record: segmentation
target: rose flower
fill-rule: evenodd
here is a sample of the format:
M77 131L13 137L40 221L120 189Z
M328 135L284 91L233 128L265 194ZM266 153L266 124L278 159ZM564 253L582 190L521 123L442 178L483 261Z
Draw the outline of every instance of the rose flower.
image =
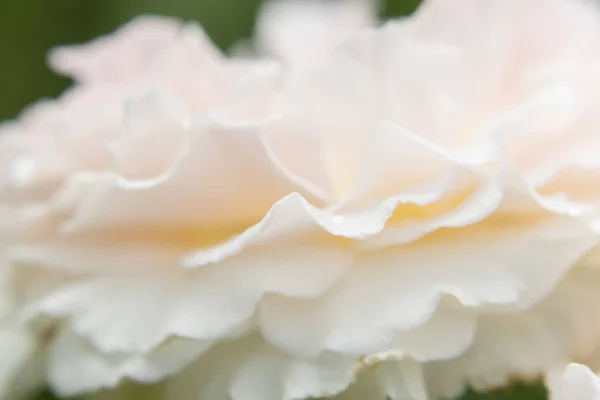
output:
M143 394L143 398L263 400L338 396L351 399L425 399L456 395L468 384L483 388L503 385L511 379L541 374L557 363L594 352L600 325L580 308L596 298L598 229L600 129L600 15L593 5L580 0L429 0L411 17L378 27L368 19L322 32L338 38L302 58L289 56L309 48L294 26L277 40L267 40L277 19L264 17L261 56L227 57L214 48L199 27L161 18L138 18L114 34L83 45L56 49L50 56L52 67L75 78L76 85L57 99L40 102L0 129L0 198L6 338L30 343L14 347L14 359L1 382L8 391L20 389L18 376L26 363L41 363L37 376L61 396L102 391L108 396ZM317 14L298 14L298 21L311 21ZM568 317L572 330L556 321Z

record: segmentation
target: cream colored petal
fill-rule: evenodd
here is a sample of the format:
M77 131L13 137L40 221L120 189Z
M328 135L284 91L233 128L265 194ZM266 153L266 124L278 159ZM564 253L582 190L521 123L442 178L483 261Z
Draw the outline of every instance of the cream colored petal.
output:
M169 387L167 394L169 399L188 399L219 400L227 398L234 400L288 400L329 395L343 391L352 381L356 365L356 359L331 354L327 354L317 359L306 359L294 358L268 345L256 336L250 336L234 342L222 344L216 347L197 363L168 383Z
M157 258L141 249L139 253L104 254L101 247L82 254L81 263L90 258L101 266L103 262L113 270L100 275L94 272L53 287L51 292L38 296L29 307L28 313L32 316L42 314L68 318L73 330L92 341L101 351L148 351L173 335L205 340L214 340L234 334L253 314L261 298L267 294L274 293L292 297L311 298L319 296L341 279L351 261L346 254L332 249L313 247L282 247L278 249L259 249L195 270L185 270L177 266L177 258L171 259L172 265L156 265L151 269ZM134 263L133 268L127 265L128 261ZM70 251L66 255L75 256ZM123 264L110 265L115 262Z
M352 187L371 137L377 126L380 113L377 102L379 77L374 74L369 65L363 62L363 57L375 57L369 46L374 38L361 36L356 43L344 47L335 53L335 57L323 68L309 74L289 75L285 101L296 117L304 121L304 128L320 139L325 165L331 178L336 199L342 198Z
M148 353L133 354L121 353L101 353L83 339L67 329L63 329L57 336L50 348L48 358L47 369L49 384L55 392L62 396L70 396L82 393L112 388L116 387L124 378L149 383L158 381L174 374L192 362L204 353L211 346L212 342L194 341L179 339L174 339L160 346Z
M492 227L456 233L442 241L425 242L395 248L361 258L341 282L318 301L269 300L263 324L270 339L292 351L299 348L311 352L329 350L347 353L376 351L390 343L396 333L409 331L425 324L433 315L440 299L447 296L456 298L467 307L493 309L501 306L511 310L522 310L547 294L557 282L598 239L581 222L567 218L558 218L547 222L526 226L503 227L502 231ZM465 344L460 335L456 335L458 349ZM280 305L278 301L287 302L292 312ZM306 326L312 327L310 337L306 332Z
M123 226L150 226L154 228L198 224L211 225L218 224L227 225L252 224L265 213L270 205L284 195L298 188L271 162L260 137L260 126L242 127L236 129L220 127L209 121L207 126L196 126L191 133L185 152L171 170L154 179L143 181L130 181L109 174L91 178L89 193L82 201L78 211L68 225L68 230Z
M556 377L553 381L549 383L550 389L550 400L596 400L600 399L600 378L596 375L586 366L579 364L571 363L567 367L561 375Z
M358 374L355 381L346 391L333 397L334 400L360 400L368 398L379 400L428 400L422 368L421 364L410 359L401 359L393 351L380 353L364 358L365 369Z
M310 122L300 116L296 115L296 110L286 110L280 120L266 127L263 133L265 144L271 152L273 160L279 164L282 169L286 170L289 176L294 176L297 181L304 182L302 186L308 188L311 193L319 194L320 198L326 200L327 204L335 201L331 177L327 168L324 149L321 145L322 138L311 127Z
M330 350L344 354L357 355L381 352L392 350L397 354L411 357L420 361L438 360L456 356L469 346L474 336L476 325L476 317L464 309L448 301L442 301L435 313L418 325L410 328L382 329L377 323L392 323L390 315L384 316L371 309L373 319L363 320L366 325L360 328L353 327L348 329L348 337L342 337L341 330L345 328L343 318L334 314L328 303L328 297L302 300L273 295L265 298L261 303L259 310L259 325L266 340L285 351L300 357L317 357L321 352ZM359 306L355 303L347 303L356 312L361 313L364 306ZM364 315L351 315L347 319L364 317ZM357 295L357 302L365 301L363 296ZM443 336L439 336L440 331L446 332Z
M530 309L516 313L490 314L479 316L477 334L470 349L458 358L440 363L434 363L427 366L431 393L436 396L454 397L461 393L467 384L479 390L485 391L507 385L514 379L536 378L565 360L576 359L589 359L598 345L600 326L598 319L590 315L589 305L599 302L598 285L599 276L596 271L587 271L577 267L563 279L549 295Z
M475 168L496 160L494 153L487 154L481 147L461 154L446 151L393 123L383 122L374 132L354 186L337 207L344 209L360 207L372 203L414 191L430 192L430 199L416 204L423 205L436 201L453 190L460 192L470 185L476 185L489 178Z

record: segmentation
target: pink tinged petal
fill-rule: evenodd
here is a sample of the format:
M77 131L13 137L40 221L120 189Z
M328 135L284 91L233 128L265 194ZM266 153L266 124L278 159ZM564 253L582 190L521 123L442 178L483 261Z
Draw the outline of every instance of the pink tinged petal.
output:
M171 91L181 97L192 110L201 112L217 110L233 98L237 98L242 81L255 76L258 71L260 76L267 65L267 70L273 70L273 64L260 62L246 63L229 60L223 57L218 49L210 43L210 40L197 25L191 24L184 29L179 40L156 64L147 69L141 79L142 87L155 86ZM264 99L261 98L257 105L262 105Z
M128 226L140 226L167 227L197 224L238 224L255 220L267 211L266 207L287 193L293 192L296 187L271 160L260 136L260 126L232 128L226 128L207 120L191 128L189 140L180 157L170 170L157 178L144 181L131 181L112 175L98 175L89 194L83 199L78 211L64 228L71 231L103 227ZM157 209L164 210L156 214Z
M255 30L256 46L261 53L276 57L289 64L293 68L309 68L321 62L334 48L354 35L364 28L376 24L376 9L377 1L351 0L326 1L322 0L272 0L266 2L260 10Z
M151 91L139 96L130 98L125 105L124 125L125 133L108 144L108 149L112 157L112 167L114 172L126 179L135 180L142 180L154 178L169 170L176 161L186 144L190 119L186 105L182 103L180 99L170 93L162 91Z
M594 192L584 182L593 177L597 164L595 155L598 151L598 141L593 133L598 129L587 121L582 109L585 104L581 88L565 82L553 82L535 93L501 122L497 128L505 139L507 155L532 186L547 194L561 194L579 200L594 200L587 193ZM535 150L540 148L544 148L543 152Z
M549 95L545 104L532 111L532 115L523 114L529 135L516 135L516 142L542 141L556 144L556 137L569 138L562 143L574 142L573 135L581 130L581 105L587 103L590 82L595 82L589 66L597 64L599 26L597 22L597 12L592 2L559 0L550 2L533 0L520 2L491 1L484 4L476 1L461 1L462 7L455 8L441 1L425 2L416 16L408 20L404 42L412 42L425 50L415 58L406 52L407 46L396 48L402 50L398 60L415 59L421 61L418 69L412 62L402 69L398 69L395 92L399 94L401 125L446 145L455 146L489 135L500 122L516 110L523 111L524 100ZM453 50L455 57L449 64L428 62L424 55L444 47ZM535 158L562 157L563 147L553 147L549 150L534 154ZM441 93L453 107L442 107L435 102ZM562 86L563 98L546 92ZM490 56L500 62L488 63ZM540 131L531 130L536 124ZM463 8L469 12L458 13ZM524 126L518 128L522 134Z
M0 183L0 195L3 201L8 205L16 203L21 204L43 200L47 198L61 181L67 166L67 162L57 150L56 142L51 136L31 135L21 126L13 132L0 132L0 168L3 172L2 179Z
M217 123L221 124L225 127L235 128L263 123L265 129L269 127L268 123L278 120L282 111L282 95L280 87L284 76L282 67L276 62L266 60L255 62L225 64L221 66L223 83L221 88L217 84L217 89L223 89L229 87L230 91L225 91L221 101L216 108L212 108L210 113Z
M379 77L375 75L363 58L371 61L379 56L369 47L374 38L370 35L365 37L361 36L355 45L345 46L337 52L327 67L310 74L295 75L288 83L288 103L290 108L296 111L297 117L304 120L305 129L314 132L315 136L320 138L324 156L324 161L332 181L334 193L338 199L343 197L353 185L365 151L380 115L377 100L378 93L377 89Z
M83 45L78 45L56 48L49 54L49 62L54 70L72 76L78 81L84 83L108 83L129 80L148 68L148 66L158 62L165 53L177 44L186 28L183 24L172 18L153 16L143 16L135 19L111 35L105 36ZM217 56L219 51L211 46L200 29L196 28L194 35L204 39L206 53Z
M403 169L401 175L390 174L389 170L398 171L408 160L419 162L418 157L400 146L402 141L410 142L410 148L419 149L417 135L424 135L431 131L415 125L413 138L409 138L400 128L411 129L413 124L407 124L406 117L397 115L397 110L405 109L404 104L399 104L398 93L405 93L404 87L399 82L397 68L401 67L396 53L387 51L389 47L412 47L398 39L405 36L398 33L404 27L400 24L376 33L369 32L357 38L350 44L345 45L336 52L328 66L303 79L291 82L293 97L290 102L304 114L306 130L317 132L322 139L326 164L331 176L337 198L344 199L353 187L357 176L368 186L359 190L364 195L367 191L370 180L360 175L361 166L378 170L385 166L388 170L386 175L370 175L375 178L375 189L380 187L389 191L393 189L384 187L383 181L413 173L415 178L420 168ZM482 140L475 151L455 152L463 159L457 161L468 164L489 162L498 152L494 141ZM442 163L441 159L430 167L425 162L419 163L426 171L425 176ZM425 142L417 154L426 153L426 147L436 147ZM404 156L394 159L386 156L397 151ZM415 104L422 105L408 95L411 111ZM381 161L373 157L378 151L384 155ZM365 157L372 158L365 161L373 163L373 168L364 162ZM384 143L393 146L385 152ZM434 158L432 149L427 159ZM433 118L429 112L423 118ZM398 126L394 135L393 129L394 123ZM383 125L381 121L391 121ZM373 150L369 145L373 141Z
M506 2L499 0L482 3L475 0L458 0L456 8L441 0L431 0L423 3L413 20L421 38L432 40L446 40L447 42L476 43L481 46L491 39L527 46L531 51L528 57L555 56L563 56L565 51L572 56L574 54L585 55L585 50L589 50L589 46L598 45L597 39L592 35L600 30L595 15L595 4L585 1L553 0L549 1L539 0L529 0L517 2ZM485 26L482 36L472 37L471 32ZM517 33L526 33L526 41ZM469 12L458 12L463 8ZM576 42L578 46L570 47ZM506 36L512 31L513 35ZM530 22L537 22L533 26ZM512 22L511 26L505 23Z
M116 387L123 379L131 379L147 383L154 382L174 374L204 353L211 346L211 342L194 341L175 339L145 354L135 354L101 353L82 338L65 328L59 333L50 349L48 364L49 381L52 388L62 396L70 396L103 389Z

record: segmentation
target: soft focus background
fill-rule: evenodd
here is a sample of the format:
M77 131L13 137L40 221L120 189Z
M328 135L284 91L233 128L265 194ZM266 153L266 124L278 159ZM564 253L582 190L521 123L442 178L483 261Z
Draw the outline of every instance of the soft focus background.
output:
M47 67L45 61L47 50L58 45L87 41L99 35L109 33L133 17L142 14L156 14L167 15L200 22L212 38L221 48L226 49L237 39L250 36L254 19L260 0L0 0L0 120L14 118L23 107L41 97L55 97L71 83L68 79L54 75ZM469 393L461 400L541 400L546 398L545 392L541 386L517 386L486 395ZM410 14L418 5L421 0L381 0L381 17L386 18ZM39 398L47 400L54 398L48 393ZM0 353L0 364L3 357Z
M56 96L69 84L68 79L54 76L45 65L45 57L48 49L57 45L87 41L101 34L109 33L137 14L157 14L175 16L187 20L199 21L220 48L227 49L235 40L251 35L254 17L261 0L0 0L0 120L14 117L19 110L39 97ZM411 13L421 0L382 0L382 16L396 16Z

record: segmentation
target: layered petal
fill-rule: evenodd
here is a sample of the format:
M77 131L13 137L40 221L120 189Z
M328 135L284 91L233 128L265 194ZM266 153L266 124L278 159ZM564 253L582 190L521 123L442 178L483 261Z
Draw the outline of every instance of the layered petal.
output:
M0 238L5 282L16 321L31 325L47 320L52 329L41 347L48 361L44 371L55 391L67 395L114 389L126 396L132 381L156 385L158 398L279 399L338 396L350 398L365 389L380 397L427 399L427 385L435 396L457 395L467 383L483 390L505 384L512 378L539 374L568 359L588 356L596 349L599 326L582 309L596 300L597 261L589 252L598 246L598 161L600 121L596 116L600 38L600 18L590 4L565 0L427 1L414 16L373 29L371 3L301 3L291 1L267 4L258 25L257 43L279 61L227 58L213 48L201 28L168 19L142 18L90 44L56 50L50 58L55 69L74 76L78 84L56 101L42 102L0 129L8 133L0 139ZM4 374L9 382L28 354L22 345Z
M115 352L99 352L82 338L76 335L67 328L58 334L49 352L47 366L49 384L55 392L62 396L70 396L84 392L96 391L117 386L123 379L131 379L141 382L154 382L174 374L204 353L210 348L212 342L194 341L175 339L158 347L150 352L134 355Z
M568 400L572 399L591 400L595 400L600 399L600 378L596 375L587 367L583 365L574 363L568 365L561 376L556 376L549 382L551 390L550 397L553 400Z
M542 374L567 360L578 359L589 359L599 344L597 332L600 327L597 319L590 315L589 304L595 304L598 300L598 276L596 271L577 268L565 277L549 295L530 309L517 313L503 313L495 315L483 315L478 317L478 331L471 348L458 358L438 363L433 363L427 366L428 381L432 395L444 398L458 396L464 389L467 384L481 391L504 386L517 379L539 378Z
M255 28L255 46L259 54L265 54L279 58L293 68L310 68L322 62L333 49L365 28L375 24L376 19L377 1L349 0L328 1L318 0L272 0L264 3L259 12Z

